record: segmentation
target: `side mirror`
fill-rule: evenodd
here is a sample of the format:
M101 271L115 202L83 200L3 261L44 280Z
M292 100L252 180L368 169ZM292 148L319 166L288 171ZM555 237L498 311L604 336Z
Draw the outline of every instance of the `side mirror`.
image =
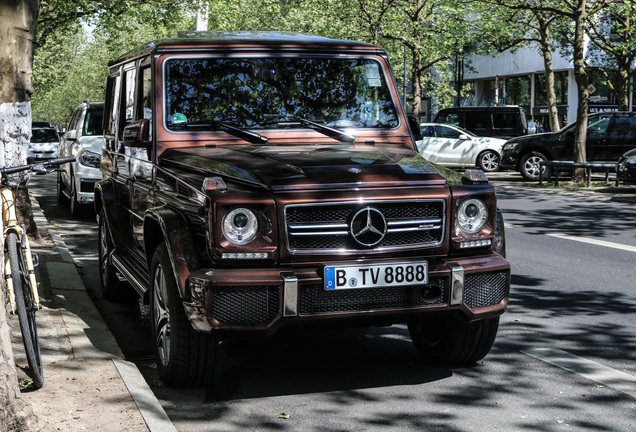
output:
M467 140L471 140L470 136L469 136L465 134L461 134L459 137L459 140L463 140L465 141Z
M141 119L126 126L123 131L123 136L122 145L129 147L144 148L149 149L152 143L149 139L150 121L149 119Z
M418 120L414 115L408 113L407 117L408 123L415 140L418 141L423 139L422 131L421 130L421 126Z
M68 141L75 141L77 138L76 134L76 130L69 130L65 135L65 139Z

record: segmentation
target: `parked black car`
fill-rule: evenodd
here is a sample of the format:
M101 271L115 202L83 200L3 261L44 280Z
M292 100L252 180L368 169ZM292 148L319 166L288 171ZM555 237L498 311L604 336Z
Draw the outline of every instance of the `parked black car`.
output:
M519 171L526 180L538 180L540 171L545 176L545 168L540 169L539 162L547 160L558 160L569 161L573 160L575 129L576 124L572 123L558 132L552 133L546 133L514 138L507 141L502 150L501 168ZM610 112L612 113L590 114L588 121L586 148L586 158L588 162L597 161L616 162L627 151L636 147L636 114L625 112Z
M443 109L439 111L435 118L435 123L443 123L456 125L473 133L478 136L487 137L510 138L528 134L528 127L523 108L518 106L505 106L487 107L475 106L473 107L459 107Z
M619 180L624 183L636 183L636 148L625 152L619 160L618 173L617 173Z

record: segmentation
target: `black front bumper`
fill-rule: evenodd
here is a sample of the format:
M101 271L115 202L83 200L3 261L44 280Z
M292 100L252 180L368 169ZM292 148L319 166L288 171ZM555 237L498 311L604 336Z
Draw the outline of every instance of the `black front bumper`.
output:
M495 252L477 257L429 260L429 279L427 285L399 286L329 291L324 289L323 280L316 268L293 269L281 268L244 270L222 269L196 271L188 278L192 299L183 303L194 329L220 336L236 336L241 335L266 336L287 325L312 324L328 326L335 321L380 321L385 324L407 322L415 315L453 313L466 321L481 319L502 314L507 305L510 283L510 264Z

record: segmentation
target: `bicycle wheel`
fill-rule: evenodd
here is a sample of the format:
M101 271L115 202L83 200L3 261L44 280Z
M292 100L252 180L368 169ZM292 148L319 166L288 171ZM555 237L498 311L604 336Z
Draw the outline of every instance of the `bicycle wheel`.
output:
M35 317L36 309L29 287L26 265L19 240L16 233L9 233L6 240L10 263L16 304L16 309L19 321L26 354L30 370L29 373L33 381L33 385L37 388L43 387L43 373L41 357Z

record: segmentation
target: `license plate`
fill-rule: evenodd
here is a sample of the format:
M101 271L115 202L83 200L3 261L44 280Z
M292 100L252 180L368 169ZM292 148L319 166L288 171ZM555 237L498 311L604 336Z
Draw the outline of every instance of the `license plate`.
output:
M377 265L337 265L324 267L324 285L326 290L354 289L395 286L424 285L428 283L428 266L426 261L402 262L401 263Z

